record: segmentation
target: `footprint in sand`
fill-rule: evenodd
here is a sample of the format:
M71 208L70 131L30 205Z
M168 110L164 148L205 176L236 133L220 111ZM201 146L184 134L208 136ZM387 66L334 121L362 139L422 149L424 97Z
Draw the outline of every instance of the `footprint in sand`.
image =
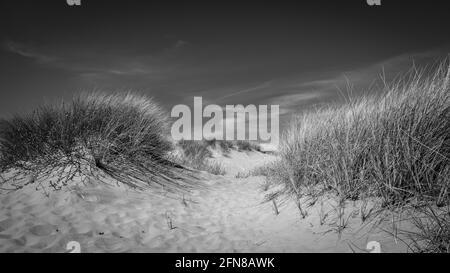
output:
M4 220L0 222L0 232L3 232L10 228L14 225L15 221L11 218Z
M95 241L94 245L98 248L104 251L109 252L119 252L126 251L128 247L127 244L127 240L125 239L117 238L113 237L109 237L107 238L100 238Z
M52 234L52 233L56 231L57 227L56 227L52 225L38 225L31 227L29 231L31 232L30 233L36 236L47 236Z
M27 242L27 240L25 236L21 236L20 238L16 239L13 240L13 243L16 244L16 245L21 247L26 246Z

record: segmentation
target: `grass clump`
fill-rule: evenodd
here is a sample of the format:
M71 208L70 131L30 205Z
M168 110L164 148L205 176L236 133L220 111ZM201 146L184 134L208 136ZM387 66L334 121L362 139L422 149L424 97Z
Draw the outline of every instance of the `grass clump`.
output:
M416 214L411 216L416 231L400 231L408 236L413 243L411 247L414 252L429 253L450 253L450 207L437 208L430 205L427 205L416 210Z
M235 142L235 144L239 151L261 151L261 148L259 144L254 142L242 140L239 140Z
M442 67L433 76L428 78L417 72L406 80L386 87L384 95L377 97L363 97L341 106L332 106L302 115L293 122L285 135L280 154L290 170L290 175L298 186L309 185L321 185L325 189L331 190L349 199L358 199L362 193L383 198L386 204L405 202L418 198L435 201L438 205L449 201L450 151L450 70L446 70Z
M183 153L180 160L180 164L184 165L189 166L195 169L208 172L217 175L224 175L225 171L223 167L220 163L212 161L212 153L210 149L211 145L214 145L209 141L205 140L201 141L186 140L182 140L178 142L179 147L180 146Z
M259 151L260 149L259 144L247 141L236 141L218 140L213 138L211 139L206 139L197 141L191 140L182 140L177 143L183 152L183 156L179 159L179 163L183 165L189 166L195 169L209 172L218 175L225 175L225 170L221 164L212 160L213 155L212 150L221 151L226 156L234 149L240 151Z
M16 116L2 122L2 129L0 133L0 163L1 171L14 170L38 177L45 178L56 176L57 180L52 180L52 187L59 189L76 177L86 177L94 174L103 173L140 190L154 183L169 185L176 185L178 174L174 164L166 159L167 152L171 150L172 146L167 137L167 121L162 110L155 102L148 98L134 94L104 94L94 93L77 96L70 102L51 105L40 107L28 115Z
M446 63L427 76L424 71L413 71L405 77L390 85L386 84L384 92L377 96L367 96L354 99L343 105L331 105L300 115L293 120L283 137L280 154L283 162L275 173L285 184L288 191L298 196L303 194L302 189L314 187L318 189L317 194L327 192L335 193L341 200L355 200L367 197L375 197L382 201L382 207L405 207L412 203L425 202L441 208L450 206L450 67ZM435 250L448 249L449 240L448 231L448 218L431 217L428 225L418 225L422 238L428 239L430 244L438 247L426 247ZM447 223L444 228L443 222Z
M261 149L260 145L256 142L255 142L244 140L231 141L227 140L218 140L214 138L207 140L203 140L203 143L207 146L213 148L220 148L225 154L230 152L233 148L239 151L261 151Z

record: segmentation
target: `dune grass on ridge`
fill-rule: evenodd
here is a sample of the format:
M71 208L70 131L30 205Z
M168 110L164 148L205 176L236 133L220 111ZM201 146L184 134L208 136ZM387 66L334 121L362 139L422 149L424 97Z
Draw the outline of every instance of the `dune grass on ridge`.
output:
M332 105L302 115L293 120L282 138L281 149L281 162L270 171L268 175L281 180L289 191L299 198L305 194L311 194L311 188L316 189L315 194L333 193L343 200L355 200L374 197L382 201L382 207L403 207L413 204L417 206L424 205L432 211L427 210L428 219L426 224L419 220L416 225L422 233L414 237L428 238L427 247L418 247L419 251L428 251L438 249L450 252L450 233L448 211L450 200L450 69L447 63L442 65L430 76L415 70L401 80L386 86L383 94L379 96L356 98L344 105ZM430 242L440 242L438 246Z
M342 106L334 106L305 114L297 118L285 134L281 150L282 157L290 168L296 185L323 185L323 188L332 190L348 199L356 199L365 194L381 197L387 203L407 201L412 198L429 199L434 200L438 204L448 202L450 196L448 191L450 171L450 70L442 68L431 77L427 78L420 74L416 74L406 82L398 82L391 86L387 86L388 91L382 97L362 97Z
M180 182L175 180L178 174L174 169L174 164L166 159L166 154L173 148L167 137L167 121L163 111L154 101L148 98L134 94L104 94L94 93L77 96L70 102L44 106L37 109L28 115L16 116L10 119L2 121L2 129L0 133L0 166L2 171L15 170L35 176L46 178L52 175L58 178L52 182L52 186L58 189L70 182L73 178L90 176L101 172L135 188L143 189L154 183L174 185Z

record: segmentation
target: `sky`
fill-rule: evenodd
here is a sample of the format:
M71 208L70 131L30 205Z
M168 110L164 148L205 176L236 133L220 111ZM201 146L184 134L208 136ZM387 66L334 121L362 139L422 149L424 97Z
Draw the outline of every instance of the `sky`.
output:
M365 0L323 1L165 1L109 0L81 0L81 6L69 6L65 0L2 0L0 4L0 117L30 111L40 104L55 100L66 99L81 91L100 90L106 92L120 92L133 91L151 96L169 110L176 104L193 104L193 96L203 96L203 104L278 104L282 120L310 107L342 99L342 91L349 82L354 86L354 92L376 92L381 76L389 80L410 69L413 64L419 67L436 63L448 56L450 45L450 8L446 1L381 0L381 6L369 6Z

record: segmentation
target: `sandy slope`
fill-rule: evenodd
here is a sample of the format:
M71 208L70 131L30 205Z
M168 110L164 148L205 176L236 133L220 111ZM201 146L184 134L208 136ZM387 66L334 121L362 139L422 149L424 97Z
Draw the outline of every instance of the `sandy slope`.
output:
M350 244L358 251L357 247L364 249L368 241L376 240L381 243L383 252L406 251L404 246L382 232L372 231L368 233L366 228L359 232L360 221L356 214L349 218L351 228L346 228L341 237L334 231L332 223L320 225L320 211L326 210L330 216L334 213L332 203L318 202L308 209L309 216L302 220L296 207L291 201L276 201L280 214L276 215L272 202L263 202L265 194L263 191L264 177L234 178L235 173L274 159L273 155L254 153L247 154L234 152L227 157L216 155L216 159L222 162L231 175L223 177L203 174L206 187L185 195L161 194L154 191L142 193L131 191L123 187L94 183L90 185L76 186L45 196L33 186L6 195L2 193L0 201L0 252L65 252L68 241L76 241L80 243L82 252L297 252L351 252ZM347 212L353 212L351 203Z

